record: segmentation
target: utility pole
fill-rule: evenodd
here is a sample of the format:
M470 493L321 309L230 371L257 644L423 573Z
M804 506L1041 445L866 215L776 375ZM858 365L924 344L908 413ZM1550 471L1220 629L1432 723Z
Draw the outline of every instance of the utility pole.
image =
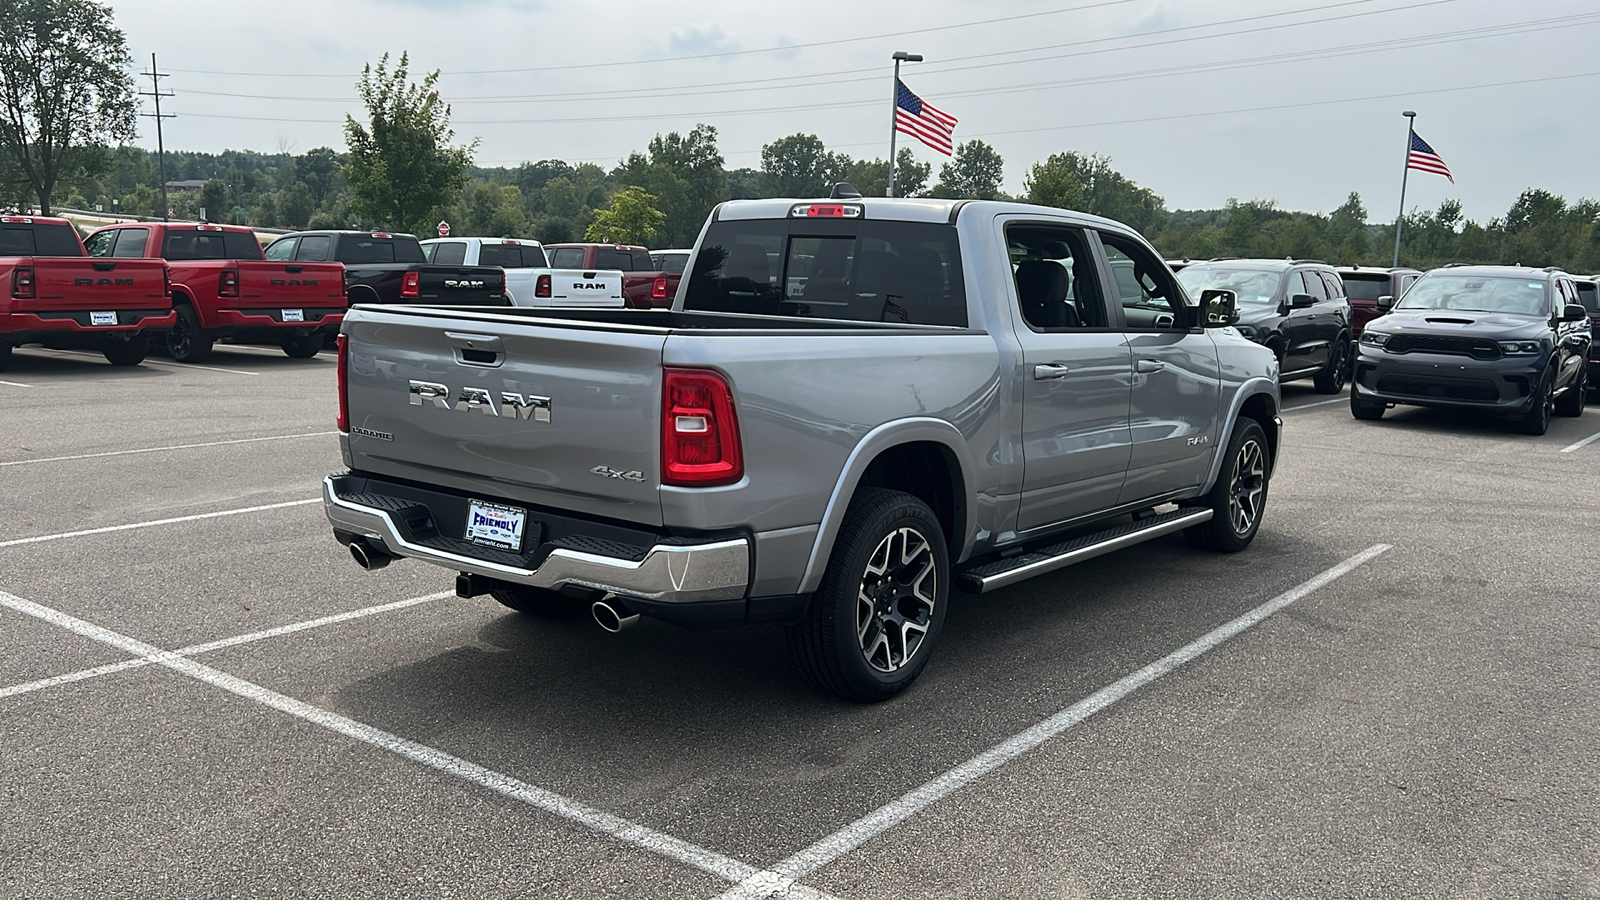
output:
M897 123L901 85L899 75L901 62L919 62L923 60L923 56L919 54L911 54L904 51L896 51L891 55L894 62L894 75L891 111L891 136L889 148L888 177L886 196L893 197L895 166Z
M170 208L167 190L167 179L164 163L164 142L162 122L166 118L175 118L175 114L161 114L161 98L175 96L172 92L162 92L158 81L163 77L171 77L166 73L160 73L156 63L156 54L152 53L151 71L140 73L152 79L152 92L139 92L139 96L149 96L154 98L154 114L141 114L141 116L155 119L158 139L158 168L160 180L161 214L163 221L168 221Z
M1392 265L1398 268L1401 243L1406 188L1410 166L1409 162L1412 145L1414 138L1414 120L1417 114L1415 111L1407 110L1402 113L1408 120L1408 132L1400 198L1400 208L1396 223L1396 232L1395 245Z

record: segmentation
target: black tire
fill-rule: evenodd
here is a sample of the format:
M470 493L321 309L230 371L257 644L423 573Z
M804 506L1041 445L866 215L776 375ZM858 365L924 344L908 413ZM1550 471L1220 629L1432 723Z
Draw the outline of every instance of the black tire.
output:
M1538 436L1545 434L1548 430L1554 409L1554 401L1551 397L1555 370L1547 370L1537 387L1533 402L1529 409L1518 421L1517 428L1521 433Z
M178 362L199 363L210 357L213 347L214 339L204 332L192 307L186 304L177 306L177 320L173 326L166 334L165 346L171 358Z
M490 595L503 605L518 612L543 618L569 618L586 609L590 603L580 598L570 597L555 591L531 587L513 586L493 590Z
M12 354L12 345L8 343L0 343L0 370L5 370L8 366L10 362Z
M1357 420L1378 420L1382 418L1388 405L1381 402L1374 402L1364 401L1360 399L1354 386L1352 386L1350 396L1351 413Z
M149 353L150 339L147 334L141 333L126 341L111 339L106 340L102 347L103 354L110 363L116 366L136 366L143 362Z
M314 357L323 349L324 339L320 333L314 333L307 335L297 335L283 339L281 345L283 350L288 357L298 359L309 359Z
M871 488L861 490L852 500L836 540L822 584L813 597L805 619L788 629L788 642L795 663L809 683L825 692L862 703L888 700L909 686L925 667L935 647L945 618L950 568L945 536L932 510L918 498L902 492Z
M1571 386L1556 400L1554 408L1555 414L1565 417L1576 418L1581 416L1584 410L1587 392L1587 370L1580 372Z
M1348 335L1341 335L1330 350L1330 354L1326 364L1314 377L1314 386L1317 392L1323 394L1336 394L1344 389L1348 373L1350 342Z
M1239 552L1249 546L1258 531L1267 500L1271 466L1270 451L1264 430L1254 419L1240 418L1236 423L1216 483L1208 494L1190 506L1213 509L1213 519L1184 530L1190 544L1200 549L1229 553Z

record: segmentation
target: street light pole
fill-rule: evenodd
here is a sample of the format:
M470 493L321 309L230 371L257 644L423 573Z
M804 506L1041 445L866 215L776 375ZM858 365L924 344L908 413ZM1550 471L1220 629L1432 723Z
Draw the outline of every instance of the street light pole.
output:
M900 83L899 74L901 62L919 62L923 60L923 56L919 54L911 54L904 51L895 51L892 56L894 63L894 73L891 108L891 128L889 150L887 196L893 197L897 130L896 121L898 115Z
M1405 152L1399 213L1397 216L1395 245L1392 265L1398 268L1401 242L1405 199L1409 170L1409 157L1414 136L1414 120L1417 115L1415 111L1407 110L1402 113L1408 120L1408 133Z

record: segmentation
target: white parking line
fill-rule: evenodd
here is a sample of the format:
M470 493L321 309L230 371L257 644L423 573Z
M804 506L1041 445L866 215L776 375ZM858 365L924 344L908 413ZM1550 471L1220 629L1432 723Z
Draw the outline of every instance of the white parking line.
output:
M142 454L173 450L181 450L250 443L336 435L336 431L227 440L181 445L177 445L46 458L28 459L0 462L0 467L110 457L114 456Z
M320 497L265 505L135 523L69 532L43 535L0 542L0 549L16 546L94 535L196 521L313 504L322 502Z
M1568 453L1573 452L1583 447L1600 439L1600 432L1596 434L1572 444L1559 451L1561 453Z
M160 658L175 657L187 657L310 629L341 623L455 596L452 590L373 606L191 646L160 654ZM14 696L145 666L160 661L154 656L146 656L0 688L0 698Z
M813 873L945 797L1042 744L1244 632L1292 604L1391 549L1390 545L1376 544L1171 653L972 758L774 866L769 870L721 895L721 900L751 900L768 896ZM783 880L772 881L774 872Z
M261 373L211 366L186 363L172 363L146 358L141 364L174 369L197 369L249 376L258 376ZM77 356L98 357L102 355L91 351L34 349L38 352L73 355Z
M0 604L83 636L111 646L230 693L479 786L678 863L684 864L737 884L774 877L749 864L624 819L455 756L322 709L133 638L8 593L0 592ZM826 894L796 885L788 896L826 899Z
M22 388L31 388L31 385L20 383L0 380L0 385Z
M1293 412L1298 410L1307 409L1340 403L1348 403L1348 398L1337 398L1335 399L1285 407L1282 412Z

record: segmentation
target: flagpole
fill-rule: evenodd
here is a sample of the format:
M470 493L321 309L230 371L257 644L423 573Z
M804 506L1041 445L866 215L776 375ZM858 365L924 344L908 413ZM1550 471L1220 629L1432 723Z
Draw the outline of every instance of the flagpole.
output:
M1392 265L1398 268L1406 191L1409 171L1409 158L1414 136L1414 119L1418 113L1408 110L1402 113L1408 120L1408 134L1406 143L1399 212L1397 216L1395 245Z
M897 128L896 123L898 108L898 96L900 83L899 74L901 61L920 62L924 58L919 54L911 54L904 51L895 51L892 56L894 63L894 72L891 96L891 124L888 167L888 178L886 196L894 197L894 183Z

